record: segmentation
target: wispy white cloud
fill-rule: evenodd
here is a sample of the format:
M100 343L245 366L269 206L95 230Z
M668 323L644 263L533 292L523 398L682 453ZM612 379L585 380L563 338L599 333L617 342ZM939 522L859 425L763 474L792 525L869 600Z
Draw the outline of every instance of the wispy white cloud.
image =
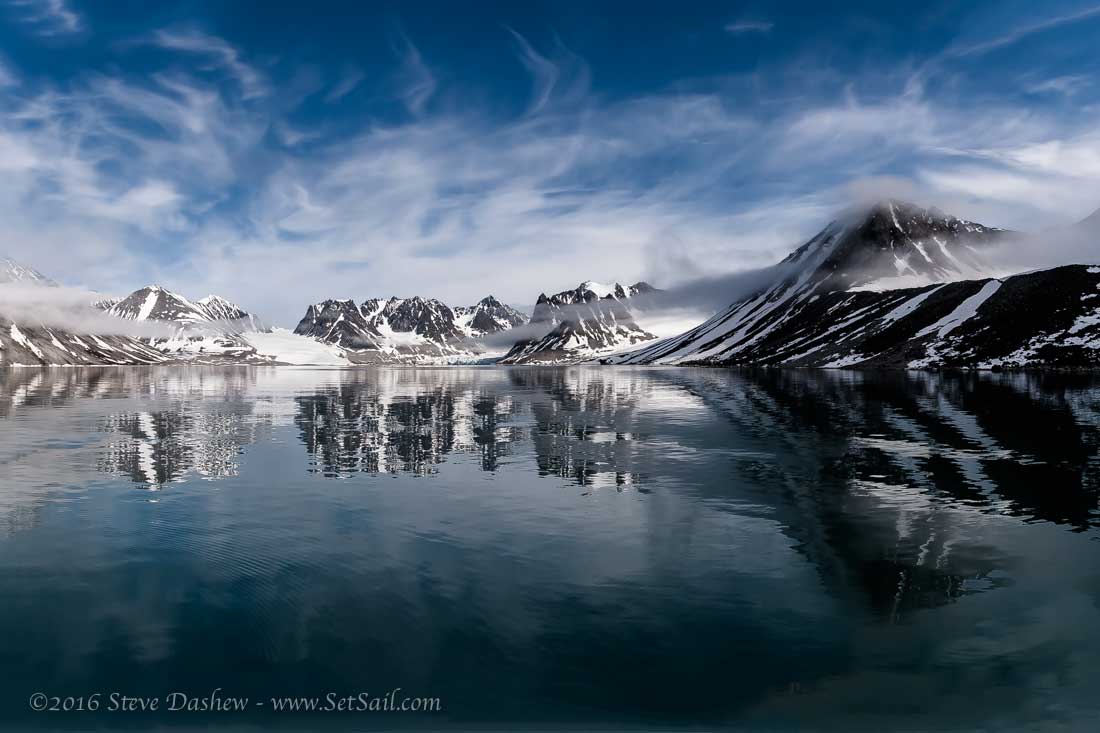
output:
M559 72L557 66L544 56L538 53L522 35L509 27L508 30L518 46L520 59L523 64L532 75L534 82L533 97L530 108L530 112L536 112L544 107L548 101L559 78Z
M527 112L533 114L540 112L552 102L564 105L579 102L589 93L590 74L587 64L556 38L551 56L539 54L526 38L514 30L506 27L517 47L519 60L531 75L533 84L532 97Z
M1064 75L1038 81L1026 82L1025 87L1028 92L1035 94L1051 93L1071 97L1091 86L1093 79L1084 75Z
M262 75L254 68L242 60L240 52L233 46L221 38L207 34L193 28L161 29L153 34L151 42L163 48L208 57L216 67L223 69L240 84L243 98L247 99L261 96L267 93L268 87Z
M419 50L406 36L400 33L395 42L395 51L399 56L401 64L396 76L396 82L398 86L398 94L410 112L415 115L421 114L429 101L435 93L438 85L437 79L424 61Z
M729 23L724 26L725 31L732 34L757 33L766 33L771 31L774 27L774 23L770 21L752 20L742 20Z
M505 119L475 106L449 106L443 87L412 43L398 43L401 65L387 90L412 113L404 123L367 120L355 135L330 136L264 95L247 95L210 74L171 65L140 79L87 73L60 89L0 89L0 217L5 223L5 248L55 278L121 293L153 280L188 293L218 292L291 326L308 302L328 298L420 293L462 304L490 292L512 303L531 303L539 292L574 286L583 279L652 280L657 284L774 263L854 196L856 190L897 190L960 215L997 225L1040 225L1091 211L1100 182L1100 148L1088 116L1051 118L1023 103L968 103L902 83L898 94L860 94L856 85L837 97L805 95L778 109L734 103L719 84L609 100L589 92L586 66L559 45L544 53L512 34L534 87L526 113ZM242 55L226 41L193 31L162 37L164 48L203 55L241 81ZM363 83L352 74L332 81L331 92Z
M963 57L983 54L1012 45L1030 36L1064 26L1100 17L1100 5L1092 5L1076 11L1042 19L1021 25L1008 31L982 41L955 45L947 51L949 56Z
M81 16L70 8L65 0L9 0L9 4L16 10L16 16L36 33L42 36L59 36L77 33L82 31L84 26Z
M324 97L327 102L336 102L343 98L360 86L366 78L366 74L359 68L352 67L345 70L340 79L331 88Z
M19 83L19 78L1 58L0 60L0 88L13 86Z

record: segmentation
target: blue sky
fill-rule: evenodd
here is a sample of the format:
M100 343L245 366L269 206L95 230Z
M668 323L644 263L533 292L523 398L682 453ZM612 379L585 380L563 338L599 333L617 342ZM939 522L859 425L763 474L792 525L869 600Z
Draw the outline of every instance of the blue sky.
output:
M72 285L122 294L153 281L195 297L214 291L288 325L319 298L422 294L461 304L490 293L520 305L585 279L650 280L659 285L771 263L816 231L840 208L866 198L896 195L994 225L1035 230L1083 217L1100 205L1100 3L845 3L824 12L820 3L622 3L112 2L0 0L0 250Z

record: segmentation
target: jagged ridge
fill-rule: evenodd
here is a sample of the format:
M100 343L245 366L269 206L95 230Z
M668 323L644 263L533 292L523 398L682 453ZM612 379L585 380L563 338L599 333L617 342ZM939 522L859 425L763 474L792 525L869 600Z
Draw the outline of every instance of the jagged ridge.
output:
M548 296L540 293L530 324L533 329L545 329L544 335L517 342L500 362L505 364L570 363L590 359L597 355L654 339L653 335L647 332L636 323L627 303L632 296L657 292L655 288L642 281L626 288L617 283L609 286L589 281L580 284L577 288Z
M419 361L440 361L474 359L486 353L486 347L478 340L482 337L506 331L526 323L526 316L489 295L473 306L452 309L437 299L414 297L410 298L368 299L358 306L353 300L327 300L310 306L294 332L350 350L349 356L360 362Z

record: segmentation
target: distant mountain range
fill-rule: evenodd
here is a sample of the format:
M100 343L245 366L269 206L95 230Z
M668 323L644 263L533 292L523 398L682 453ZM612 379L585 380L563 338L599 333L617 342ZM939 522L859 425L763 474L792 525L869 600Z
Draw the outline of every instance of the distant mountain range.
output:
M214 295L196 301L152 284L121 299L90 295L76 305L60 297L68 291L36 270L0 257L0 296L6 284L32 285L13 294L40 293L29 305L0 299L0 365L161 364L173 363L330 364L574 364L579 363L737 365L844 368L987 368L1044 367L1094 368L1100 365L1100 267L1088 262L1010 276L996 276L989 264L997 248L1022 241L1020 235L897 201L885 201L860 213L843 215L764 274L754 288L731 298L734 302L702 324L671 338L658 339L638 323L639 314L671 296L641 281L629 287L587 281L572 290L539 295L531 317L489 295L471 306L450 307L436 299L419 297L323 301L310 306L293 332L271 327L232 302ZM1072 229L1075 237L1100 237L1100 211Z
M415 297L407 298L371 299L357 305L353 300L328 300L310 306L294 332L345 349L350 360L356 363L440 363L477 360L489 352L481 340L486 336L500 333L528 323L528 316L489 295L472 306L450 307L438 300Z

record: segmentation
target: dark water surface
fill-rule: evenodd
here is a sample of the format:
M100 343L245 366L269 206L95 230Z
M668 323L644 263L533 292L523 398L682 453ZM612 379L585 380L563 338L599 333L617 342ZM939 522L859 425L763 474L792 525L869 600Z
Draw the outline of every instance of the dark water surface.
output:
M257 369L86 369L0 372L0 729L231 726L319 728L589 728L1040 729L1096 730L1100 717L1100 379L1068 375L878 374L777 371L450 368L355 370ZM276 713L271 697L383 694L400 686L402 696L439 697L443 712ZM214 689L253 701L244 712L165 712L166 695L208 696ZM60 697L102 695L96 712L31 711L34 692ZM110 693L163 699L157 713L106 711Z

